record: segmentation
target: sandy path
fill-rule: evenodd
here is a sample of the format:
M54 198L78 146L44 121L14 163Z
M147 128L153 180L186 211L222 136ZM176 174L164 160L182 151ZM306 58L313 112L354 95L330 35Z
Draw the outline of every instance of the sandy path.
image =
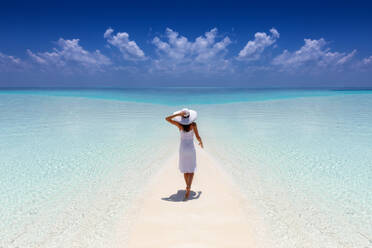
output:
M196 248L203 247L256 247L252 232L252 223L242 207L244 199L233 183L216 164L213 158L202 149L197 148L197 167L192 186L192 191L189 200L183 201L185 185L183 175L178 169L177 164L178 157L175 155L152 180L143 196L143 205L132 227L129 238L129 244L123 244L123 247L140 248L144 247L179 248L191 247Z

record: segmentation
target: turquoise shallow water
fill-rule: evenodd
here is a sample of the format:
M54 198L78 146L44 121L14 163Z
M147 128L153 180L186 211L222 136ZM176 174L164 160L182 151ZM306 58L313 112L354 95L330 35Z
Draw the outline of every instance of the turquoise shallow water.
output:
M21 95L0 95L1 120L0 145L0 228L1 232L0 247L74 247L77 243L82 247L114 247L110 243L113 234L112 230L118 217L127 211L132 199L141 192L141 188L169 155L175 152L176 133L170 133L162 118L150 124L146 121L154 114L165 116L171 109L160 109L157 105L79 98Z
M345 95L343 96L317 97L221 105L217 111L206 106L195 107L209 117L200 121L204 134L210 141L209 150L222 164L240 186L262 217L261 221L266 225L267 232L271 234L272 243L261 245L261 247L371 247L372 221L372 124L372 95ZM267 239L266 232L261 238ZM263 230L256 230L259 235Z
M70 247L77 241L85 247L107 247L113 234L112 230L118 217L129 210L133 199L141 192L141 188L169 156L177 151L178 133L164 121L164 116L185 105L195 109L199 112L199 131L205 143L205 149L217 158L223 168L233 177L259 214L259 220L266 230L256 230L261 247L370 247L372 243L372 192L372 145L372 91L345 91L323 90L311 91L287 90L275 91L211 88L170 88L165 89L99 90L0 90L0 202L1 232L0 247ZM130 223L130 215L125 220Z
M256 89L207 87L166 87L162 88L135 88L113 89L56 89L52 88L47 90L43 89L6 89L0 90L0 94L44 95L53 96L84 97L82 98L117 100L124 101L150 103L153 104L170 105L211 104L220 104L236 102L258 101L269 100L293 98L303 97L326 96L353 94L370 94L371 90L337 90L333 89L325 90L298 90L290 89L284 90Z

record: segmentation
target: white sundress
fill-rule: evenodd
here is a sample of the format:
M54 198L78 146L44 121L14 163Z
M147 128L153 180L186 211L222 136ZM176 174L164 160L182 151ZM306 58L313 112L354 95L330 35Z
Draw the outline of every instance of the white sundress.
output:
M196 155L193 138L194 134L194 133L193 129L188 132L187 132L183 130L180 131L180 136L181 138L179 152L179 168L182 173L192 173L195 171L196 167Z

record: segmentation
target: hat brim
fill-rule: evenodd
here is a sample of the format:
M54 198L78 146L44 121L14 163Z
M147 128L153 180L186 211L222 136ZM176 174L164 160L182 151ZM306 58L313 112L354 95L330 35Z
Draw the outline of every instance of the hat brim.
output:
M189 110L190 115L186 118L182 116L176 116L171 119L183 125L187 125L192 123L193 122L197 119L197 112L193 110ZM181 110L175 112L172 114L177 114L183 111Z

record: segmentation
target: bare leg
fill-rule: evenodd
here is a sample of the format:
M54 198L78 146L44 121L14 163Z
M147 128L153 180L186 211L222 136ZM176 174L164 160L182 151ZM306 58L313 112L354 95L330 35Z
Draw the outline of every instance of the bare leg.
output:
M186 173L187 175L186 174L187 181L186 179L187 184L185 198L188 198L190 193L191 186L193 175L193 173Z
M188 180L189 182L188 177L188 173L184 173L184 177L186 185L187 187L188 184Z
M186 192L189 188L190 182L190 173L184 173L184 177L186 184ZM187 192L186 193L187 195Z
M188 183L187 184L188 188L191 188L191 179L192 181L191 174L193 173L187 173L188 175Z
M194 173L189 173L189 187L191 188L192 181L193 179Z
M188 194L189 188L189 173L184 173L184 177L186 184L186 192L184 198L184 200L188 198L188 196L189 192Z

